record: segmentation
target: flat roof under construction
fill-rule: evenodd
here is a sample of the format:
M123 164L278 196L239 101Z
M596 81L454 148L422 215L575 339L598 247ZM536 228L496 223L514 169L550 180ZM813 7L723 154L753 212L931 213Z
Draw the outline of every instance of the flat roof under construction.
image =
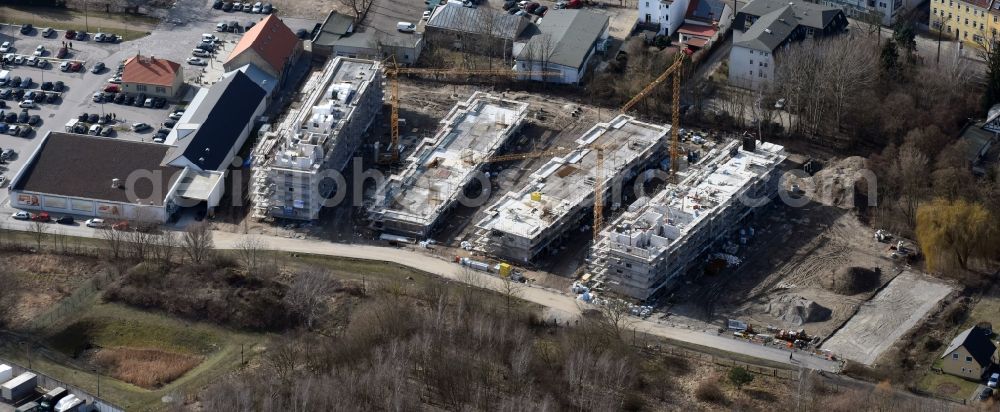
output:
M665 145L666 136L670 129L668 125L655 125L638 121L628 115L620 115L608 122L595 125L576 141L578 148L569 153L552 159L532 174L529 183L518 192L510 192L489 208L488 216L477 224L478 228L507 233L530 239L538 237L548 228L561 220L572 210L587 202L592 202L596 177L597 153L591 146L604 147L604 168L603 177L605 189L628 168L647 159Z
M417 233L428 230L455 201L483 164L483 160L497 153L520 126L527 112L528 104L500 98L476 91L467 101L458 103L441 122L442 126L434 136L422 141L407 160L408 165L406 169L390 178L377 196L378 202L371 211L378 216L374 220L384 222L386 229Z

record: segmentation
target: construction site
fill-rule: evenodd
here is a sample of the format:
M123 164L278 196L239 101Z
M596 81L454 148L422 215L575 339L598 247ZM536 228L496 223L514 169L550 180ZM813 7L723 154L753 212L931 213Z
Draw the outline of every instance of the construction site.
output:
M423 239L432 232L446 213L454 208L467 187L474 182L480 183L477 175L487 159L502 150L521 127L528 110L528 104L500 98L477 91L465 101L457 104L441 122L441 127L434 136L420 142L406 161L406 166L401 172L393 174L378 189L368 208L370 219L376 229Z
M303 98L277 128L264 132L255 152L255 172L254 194L267 193L254 211L283 224L258 226L258 232L357 243L391 244L416 249L492 273L503 264L516 266L529 282L566 291L574 281L586 286L588 298L622 297L655 309L647 314L659 320L708 330L735 319L757 326L763 338L796 330L792 338L869 364L890 345L844 344L876 338L890 328L897 337L923 318L950 290L920 276L904 276L905 252L880 240L849 211L855 205L855 183L865 163L851 157L801 177L782 179L785 171L804 168L807 158L787 153L784 147L755 138L647 122L628 113L648 89L616 113L548 93L504 90L500 83L463 82L464 71L382 67L380 63L336 58L310 80ZM345 202L325 207L284 182L315 182L298 174L322 178L324 170L341 170L352 155L387 178L363 180L361 203ZM891 296L909 292L905 317L869 315L858 309L869 305L894 314L890 302L875 295L884 290ZM775 199L780 190L806 202L793 206ZM649 88L661 86L671 69ZM307 222L289 225L285 216ZM345 135L343 124L357 124ZM319 190L325 200L332 190Z

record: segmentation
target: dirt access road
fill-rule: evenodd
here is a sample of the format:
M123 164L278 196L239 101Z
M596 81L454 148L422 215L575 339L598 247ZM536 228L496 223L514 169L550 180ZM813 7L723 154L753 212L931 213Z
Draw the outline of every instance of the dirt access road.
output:
M406 266L470 285L501 291L504 285L499 278L483 273L466 271L460 266L446 260L410 249L361 245L340 244L314 240L294 239L262 235L256 237L264 244L266 249L302 253L389 262ZM652 335L740 354L751 357L808 369L836 372L840 370L840 363L798 352L791 360L787 350L759 345L718 334L667 325L645 320L634 319L632 326L638 330ZM573 296L559 291L530 286L526 286L518 292L522 299L547 307L546 317L567 322L578 318L584 308ZM214 231L213 235L216 248L226 250L236 249L244 235L226 232ZM60 226L59 233L66 235L99 238L101 232L82 226ZM32 223L10 219L10 214L3 214L3 228L31 232ZM14 209L4 208L8 213Z

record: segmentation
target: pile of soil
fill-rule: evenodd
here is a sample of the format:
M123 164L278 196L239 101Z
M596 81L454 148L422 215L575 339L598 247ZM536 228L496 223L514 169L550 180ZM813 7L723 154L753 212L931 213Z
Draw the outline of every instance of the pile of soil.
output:
M795 325L801 325L805 323L818 322L829 320L832 314L831 310L803 297L791 295L785 295L767 304L766 310L770 315L774 317Z
M854 295L860 293L869 292L879 287L880 283L881 270L877 267L874 270L860 267L844 267L831 272L821 279L821 283L824 288L835 293L843 295Z

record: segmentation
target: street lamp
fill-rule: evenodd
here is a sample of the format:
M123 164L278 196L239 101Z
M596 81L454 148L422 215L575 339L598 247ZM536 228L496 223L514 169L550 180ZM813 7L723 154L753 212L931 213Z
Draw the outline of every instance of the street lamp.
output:
M940 58L941 44L943 33L946 23L951 21L952 17L949 16L947 19L943 18L937 22L940 24L937 28L938 32L937 47L936 59L935 60L936 66L939 62Z
M98 368L94 368L93 371L96 374L97 378L97 397L100 397L100 379L101 375Z

